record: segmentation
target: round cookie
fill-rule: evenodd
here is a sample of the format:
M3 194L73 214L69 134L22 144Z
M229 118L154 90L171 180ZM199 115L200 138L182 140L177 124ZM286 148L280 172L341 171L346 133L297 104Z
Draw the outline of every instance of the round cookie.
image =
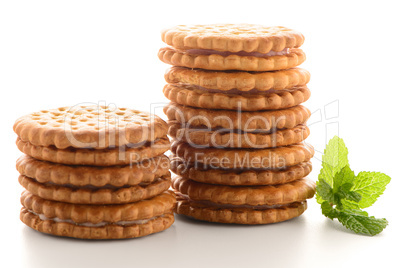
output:
M308 71L301 68L293 68L285 70L266 72L252 72L230 71L216 71L197 69L192 69L183 67L173 66L166 71L165 76L166 82L176 84L183 84L194 85L206 89L214 90L221 93L236 91L245 92L264 93L265 91L276 90L282 90L306 85L310 80L310 74Z
M116 187L76 187L69 185L60 185L52 183L38 183L35 179L22 175L19 176L18 181L24 188L33 194L38 196L44 199L69 203L82 204L96 204L100 205L109 204L121 204L134 202L156 196L169 189L171 183L170 176L163 176L151 183L147 184L140 184L132 186Z
M141 145L138 147L120 147L112 149L81 149L72 147L65 149L59 149L54 146L49 146L47 147L34 145L28 142L25 142L18 137L16 143L20 151L36 159L68 165L85 165L102 166L125 165L141 162L141 161L161 155L168 150L170 146L170 142L166 135L163 137L151 142L150 144Z
M165 29L161 32L162 41L171 46L180 49L209 49L221 51L239 52L240 51L267 53L271 51L281 51L286 48L300 47L304 41L304 37L300 32L281 26L275 26L267 27L262 25L248 24L211 24L207 25L179 25Z
M17 160L16 167L20 174L34 179L40 183L52 183L60 185L72 185L78 187L90 186L99 187L110 186L119 187L131 185L137 185L141 183L151 183L163 176L169 175L169 160L167 156L161 155L136 164L121 166L98 167L94 166L72 166L37 160L27 155L23 155Z
M72 223L58 222L51 220L43 220L38 216L23 208L22 207L20 214L20 218L22 222L33 229L43 233L59 236L70 237L82 239L122 239L140 237L163 231L169 228L174 223L174 217L173 213L168 213L162 216L159 216L153 219L135 224L125 226L121 226L116 224L110 224L100 227L90 227L77 225Z
M273 55L248 53L239 55L230 53L225 55L215 51L208 51L207 54L201 54L193 50L178 50L168 47L159 49L158 57L161 61L167 64L191 68L198 68L210 70L229 70L252 71L259 71L257 72L280 70L286 69L298 66L304 62L306 58L304 52L300 49L290 49L282 54L275 54Z
M56 109L44 110L23 116L16 120L13 129L22 141L27 142L36 146L54 146L60 149L65 149L69 147L101 149L134 144L140 145L164 137L167 132L167 125L163 120L156 116L148 113L126 108L120 108L108 106L90 105L88 106L81 106L63 107Z
M270 224L285 221L300 216L307 208L307 202L305 201L279 206L275 206L271 208L260 209L256 209L240 207L236 208L232 207L228 208L216 206L217 205L206 204L178 197L177 205L175 210L177 214L185 215L198 220L221 223L236 224L246 224L250 225L261 224Z
M308 100L311 94L310 90L305 86L295 87L288 90L274 91L274 90L256 94L243 93L242 91L231 94L227 92L222 93L210 92L198 88L198 87L192 85L168 84L164 87L163 92L166 98L173 102L183 105L201 108L212 109L220 109L250 111L273 110L288 108L298 105Z
M56 221L72 222L79 225L92 225L93 227L116 223L123 225L126 222L150 219L159 216L172 212L176 201L173 192L164 192L152 198L132 203L105 206L101 205L92 205L74 204L47 200L33 194L28 191L24 191L21 195L20 201L24 208L42 218L53 219Z
M176 121L187 126L204 126L211 129L220 128L242 130L248 132L257 131L269 131L276 129L292 128L300 124L304 124L312 114L307 108L301 105L295 106L287 109L277 110L248 112L228 110L218 110L197 108L181 105L174 103L170 103L164 107L164 112L167 116L169 120Z
M168 228L173 223L174 219L172 211L176 201L174 196L170 193L164 193L151 199L129 204L103 206L70 204L45 200L26 191L22 193L21 200L22 207L20 215L21 221L33 229L43 233L59 236L64 236L85 239L118 239L139 237L162 231Z
M303 162L299 164L281 169L242 169L238 170L232 169L209 169L195 168L192 163L187 163L181 158L173 156L171 163L171 170L176 174L190 179L197 182L233 186L271 185L282 184L294 181L306 177L312 170L312 166L311 162Z
M296 165L310 160L314 154L314 150L311 145L300 143L282 147L263 149L227 148L223 149L215 148L197 148L188 144L183 142L175 141L172 145L171 149L172 153L190 163L194 163L195 168L217 168L240 169L274 169L283 168Z
M225 129L210 130L200 127L201 128L191 127L186 127L175 121L168 121L169 126L168 135L178 141L182 141L198 147L230 148L267 148L284 146L301 142L309 136L310 132L308 127L304 125L298 125L294 128L278 130L274 132L254 132L232 131Z
M164 62L172 65L213 70L234 70L257 71L268 71L286 69L297 66L305 60L305 55L302 50L297 48L303 44L304 38L302 34L296 31L283 27L267 27L259 25L245 24L212 24L210 25L180 25L167 29L162 32L162 40L171 47L164 48L160 49L158 56Z
M181 194L188 197L190 200L199 201L207 201L218 205L243 206L253 206L255 210L260 206L271 206L288 204L296 202L301 202L314 196L315 192L315 184L312 180L305 178L284 184L263 186L230 186L209 184L197 182L190 179L179 176L174 176L172 179L172 187Z

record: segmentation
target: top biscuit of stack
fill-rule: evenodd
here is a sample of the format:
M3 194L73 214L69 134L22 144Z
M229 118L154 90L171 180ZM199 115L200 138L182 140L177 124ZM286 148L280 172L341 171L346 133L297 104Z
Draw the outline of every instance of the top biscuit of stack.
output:
M14 123L14 130L18 136L17 145L22 152L35 158L41 160L70 165L91 165L100 166L123 165L141 161L162 154L168 149L170 144L167 135L167 124L159 117L135 110L124 108L117 108L93 105L95 106L77 106L46 110L35 112L20 118Z
M159 58L164 62L172 65L193 68L198 68L210 70L230 70L253 71L270 71L288 69L300 65L305 59L305 54L299 47L304 43L304 36L298 32L281 26L269 27L259 25L245 24L215 24L213 25L181 25L162 31L162 40L171 47L161 48L158 54Z
M166 134L167 125L164 121L157 117L140 111L124 108L115 108L103 106L73 106L55 109L43 110L29 114L18 119L15 123L14 130L21 140L29 142L34 145L43 146L54 146L60 149L64 149L68 147L101 149L105 148L130 144L135 144L161 138Z

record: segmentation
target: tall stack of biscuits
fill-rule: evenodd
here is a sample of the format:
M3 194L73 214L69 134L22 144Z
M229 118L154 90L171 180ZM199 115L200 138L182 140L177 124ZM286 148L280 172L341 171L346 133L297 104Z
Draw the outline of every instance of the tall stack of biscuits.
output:
M14 130L18 136L17 143L18 149L24 153L17 161L17 169L20 173L19 182L26 189L21 196L22 207L20 218L28 226L41 232L59 236L65 236L86 239L119 239L144 236L167 229L174 221L173 210L175 203L175 198L172 192L167 191L171 184L169 168L169 160L164 154L169 148L170 144L167 135L167 124L161 118L136 110L95 105L66 107L35 112L20 118L15 122Z
M160 60L173 66L164 74L168 84L163 89L165 96L172 102L163 109L169 120L168 134L173 138L171 168L176 175L173 179L173 186L178 198L176 212L200 220L214 222L244 224L264 224L284 221L301 215L307 208L306 200L315 195L315 182L305 177L311 172L312 166L310 160L313 156L314 149L304 141L310 133L306 124L311 112L301 104L310 97L310 92L306 85L311 77L307 71L297 67L305 60L305 53L299 48L304 43L304 36L299 32L283 27L268 27L246 24L219 24L214 25L181 25L162 31L162 39L169 47L161 48L158 54Z

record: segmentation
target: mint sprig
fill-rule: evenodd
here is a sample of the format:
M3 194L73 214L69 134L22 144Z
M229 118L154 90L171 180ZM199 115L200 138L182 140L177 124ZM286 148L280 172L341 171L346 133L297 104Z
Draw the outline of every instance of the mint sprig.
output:
M357 233L373 236L381 232L387 225L388 221L383 218L377 219L361 209L370 207L384 191L391 178L383 173L377 172L361 172L356 176L349 166L348 157L348 150L343 140L336 136L331 139L327 145L322 158L322 168L318 177L316 198L318 203L321 204L322 214L332 220L336 218L347 228Z

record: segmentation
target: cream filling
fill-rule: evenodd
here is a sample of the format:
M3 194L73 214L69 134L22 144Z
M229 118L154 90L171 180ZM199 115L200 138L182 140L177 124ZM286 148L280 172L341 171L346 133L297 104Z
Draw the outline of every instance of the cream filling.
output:
M165 215L156 216L151 218L138 220L126 221L108 222L102 221L97 223L85 222L81 223L77 223L70 219L61 219L57 217L51 218L46 217L44 214L38 214L31 210L27 210L31 213L35 215L39 216L40 219L44 221L49 220L59 223L68 223L73 224L78 226L91 227L101 227L112 224L122 226L127 226L144 224L159 217L163 217Z
M191 124L180 124L179 122L180 126L180 131L189 133L192 132L198 132L202 131L209 132L214 132L214 135L221 134L227 134L236 135L234 134L243 135L247 135L252 134L259 135L257 134L269 135L286 129L282 129L276 128L269 131L259 130L250 131L246 131L239 129L229 129L220 127L216 127L210 128L206 126L201 125L199 126L191 126Z
M253 95L253 94L257 95L261 95L276 94L286 92L293 92L297 89L290 89L276 90L272 89L264 91L259 90L255 88L245 91L240 90L236 89L225 90L213 89L202 87L197 85L193 85L184 83L183 83L176 84L180 87L182 87L188 90L197 90L210 93L220 93L238 95Z
M223 204L218 204L210 201L204 200L192 200L188 195L180 193L181 192L176 192L176 195L181 198L195 203L211 207L221 208L225 209L242 208L246 208L248 209L259 210L274 209L284 207L288 205L258 205L254 206L250 205L243 205Z
M291 52L289 52L289 48L286 48L281 51L271 51L267 53L254 52L238 51L240 52L220 51L208 49L190 49L182 51L185 53L196 55L220 55L226 57L231 55L244 56L258 57L260 58L274 56L278 56L287 55Z
M234 168L230 168L218 167L211 165L207 165L197 162L193 162L187 161L189 162L185 162L180 158L179 157L179 161L183 161L180 163L184 164L186 169L189 168L196 168L196 169L201 171L212 170L217 170L222 172L223 173L231 173L240 174L246 172L262 172L266 171L277 172L281 172L285 171L289 168L287 167L273 168L237 168L239 169Z
M119 190L117 189L127 188L135 186L145 187L151 184L156 183L162 181L162 180L163 179L159 178L150 183L140 183L136 185L130 185L116 186L108 184L98 187L99 186L89 185L78 186L70 184L57 184L53 182L49 182L43 183L43 185L48 186L57 186L69 188L74 189L96 190L106 189L113 190Z

